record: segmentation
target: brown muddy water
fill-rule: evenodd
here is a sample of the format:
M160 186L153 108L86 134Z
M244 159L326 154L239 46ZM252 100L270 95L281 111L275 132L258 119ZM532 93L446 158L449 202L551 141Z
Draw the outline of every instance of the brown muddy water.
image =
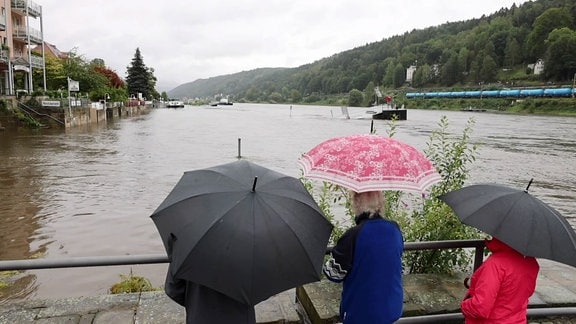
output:
M155 226L149 217L179 179L184 171L235 161L239 150L243 158L296 177L301 176L297 161L300 155L322 141L335 136L370 132L370 116L350 108L352 119L343 119L339 107L236 104L225 107L186 107L182 109L157 109L144 116L127 118L99 125L73 130L0 131L0 261L34 258L55 258L149 254L163 254L164 250ZM530 192L557 209L576 226L576 118L496 114L484 112L436 111L409 110L407 121L398 122L395 137L421 149L425 148L431 131L436 129L441 116L447 116L452 134L460 135L469 118L474 118L472 141L480 146L468 184L494 182L522 189L534 178ZM163 284L166 265L142 265L25 271L17 276L16 284L0 300L88 296L106 294L111 285L130 273L148 277L157 288ZM386 135L388 121L374 121L377 134Z

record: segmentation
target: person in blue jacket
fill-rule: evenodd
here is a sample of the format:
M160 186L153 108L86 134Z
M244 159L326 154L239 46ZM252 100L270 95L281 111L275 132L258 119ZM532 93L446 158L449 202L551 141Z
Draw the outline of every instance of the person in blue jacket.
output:
M343 287L340 306L340 317L344 324L365 324L369 323L380 324L393 323L401 317L403 304L402 269L403 238L398 223L382 218L381 213L384 200L381 192L375 191L361 193L351 192L351 201L356 225L346 231L337 242L331 252L330 258L323 267L323 272L330 281L343 283Z

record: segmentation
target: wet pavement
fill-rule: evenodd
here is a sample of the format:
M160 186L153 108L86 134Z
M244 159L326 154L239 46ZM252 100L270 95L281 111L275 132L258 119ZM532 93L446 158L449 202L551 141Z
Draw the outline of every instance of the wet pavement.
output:
M149 324L172 324L185 323L185 310L166 296L163 291L125 294L50 300L36 300L0 305L0 324L11 324L30 323L39 324L59 324L63 323L78 324L126 324L130 323ZM303 323L297 311L294 296L294 289L272 297L256 306L257 323Z
M62 323L81 324L122 324L135 323L144 324L185 323L185 309L172 301L161 291L152 292L52 300L33 300L0 305L0 324L26 323L41 324L58 324ZM339 323L338 310L341 286L324 280L281 293L261 303L256 306L257 323L324 323ZM438 275L405 275L404 280L405 297L404 304L404 316L398 323L462 323L459 311L459 303L465 292L462 282L465 275L452 276ZM529 323L576 323L576 268L540 259L541 268L535 294L530 298ZM556 314L541 314L542 310L551 308L557 310Z

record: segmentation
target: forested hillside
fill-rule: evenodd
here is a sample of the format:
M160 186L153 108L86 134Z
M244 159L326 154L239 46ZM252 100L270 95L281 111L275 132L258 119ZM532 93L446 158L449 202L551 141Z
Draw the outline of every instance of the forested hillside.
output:
M490 15L466 21L452 22L420 30L415 30L343 52L297 68L265 68L190 82L179 86L168 93L170 97L187 98L211 98L221 93L235 101L299 102L307 97L336 94L345 94L354 89L371 91L375 85L388 89L408 88L413 89L447 87L510 86L550 83L572 83L576 70L576 2L569 0L538 0L503 9ZM540 59L544 60L545 68L542 74L536 75L527 67ZM406 69L410 66L416 66L411 82L406 82Z

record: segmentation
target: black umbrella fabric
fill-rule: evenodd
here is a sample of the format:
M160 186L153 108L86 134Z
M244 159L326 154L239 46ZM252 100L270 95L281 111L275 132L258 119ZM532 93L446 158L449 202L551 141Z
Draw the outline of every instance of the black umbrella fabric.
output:
M566 219L557 211L550 206L528 193L528 188L524 190L519 190L496 184L479 184L469 186L447 193L439 198L451 207L463 223L474 227L501 240L524 255L548 259L576 267L576 233Z
M166 198L151 216L159 232L175 270L174 276L206 286L248 305L254 305L280 292L303 284L320 280L322 265L332 226L300 180L244 160L234 162L209 168L186 172Z

